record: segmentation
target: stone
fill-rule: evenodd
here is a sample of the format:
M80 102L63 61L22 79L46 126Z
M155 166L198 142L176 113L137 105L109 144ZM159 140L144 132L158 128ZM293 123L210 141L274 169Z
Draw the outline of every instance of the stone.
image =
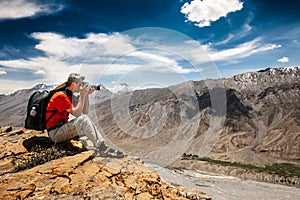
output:
M73 199L130 199L188 199L182 194L186 194L188 190L181 188L181 195L172 184L167 182L162 182L158 173L128 155L122 158L114 158L94 157L91 153L80 148L80 142L76 141L54 145L48 139L46 133L29 130L12 130L0 136L0 198L5 199ZM201 195L197 191L190 195ZM51 160L44 160L46 156ZM174 191L167 189L173 187ZM66 154L60 154L63 150ZM54 154L50 156L46 154ZM59 154L56 158L55 154Z
M147 192L139 194L136 196L136 198L138 200L143 200L150 199L154 199L154 197L150 194Z
M6 133L12 131L12 127L10 126L3 126L5 127L0 127L0 133Z

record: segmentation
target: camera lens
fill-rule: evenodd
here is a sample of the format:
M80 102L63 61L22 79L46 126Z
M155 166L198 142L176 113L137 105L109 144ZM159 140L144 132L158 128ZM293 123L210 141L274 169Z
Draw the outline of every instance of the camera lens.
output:
M90 87L94 88L96 90L100 90L100 85L94 85Z

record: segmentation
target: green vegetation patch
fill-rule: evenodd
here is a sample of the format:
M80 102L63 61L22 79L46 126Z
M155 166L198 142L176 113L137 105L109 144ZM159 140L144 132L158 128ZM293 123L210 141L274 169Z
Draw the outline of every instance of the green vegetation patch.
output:
M244 169L251 170L258 172L263 172L272 174L276 174L280 176L290 177L297 176L295 177L300 177L300 167L290 163L280 163L274 164L271 166L260 167L248 164L244 164L236 162L230 162L226 161L216 160L206 157L200 158L196 155L187 154L183 154L182 159L183 160L196 160L205 161L209 163L224 166L229 166L236 167Z
M15 172L20 171L25 169L29 169L39 165L41 165L52 160L58 159L63 157L67 156L67 152L55 146L53 146L49 148L43 148L39 146L35 146L37 147L34 147L33 152L25 159L20 159L16 161L15 166Z

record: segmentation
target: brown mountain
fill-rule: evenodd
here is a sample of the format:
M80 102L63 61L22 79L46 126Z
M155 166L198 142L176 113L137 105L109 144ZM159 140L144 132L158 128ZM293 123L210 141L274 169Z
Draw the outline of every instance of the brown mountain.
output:
M99 128L111 143L126 152L140 157L145 160L164 165L168 165L180 157L184 153L206 156L216 159L259 165L263 165L281 162L288 162L300 165L300 70L299 66L292 68L281 68L269 69L237 75L231 78L215 80L191 81L165 88L156 88L134 91L123 94L113 95L111 99L104 101L96 95L94 108L95 120ZM23 91L9 96L0 97L0 107L1 115L0 121L3 125L8 124L14 126L23 126L28 95Z
M231 160L245 163L264 164L270 164L276 162L291 162L300 163L300 82L300 67L295 68L290 68L268 69L253 73L248 73L236 76L231 79L224 80L226 87L231 89L237 98L236 100L229 100L227 103L228 107L227 116L225 122L225 127L220 136L219 142L215 146L213 154L218 157L223 156L226 160L226 156ZM234 109L230 109L230 105L238 100L239 108L242 114L230 114Z
M24 120L25 122L27 104L31 94L35 91L38 90L42 89L46 89L50 88L43 84L38 84L32 88L28 89L19 90L11 94L7 95L1 95L0 98L0 121L2 125L6 125L13 124L14 127L24 127Z
M31 88L27 89L19 90L11 94L7 95L0 95L0 121L2 125L10 125L14 127L24 127L25 117L26 119L27 106L30 95L34 92L38 90L47 90L49 91L55 87L56 85L37 84L37 85ZM93 102L95 101L100 102L110 98L111 94L111 92L107 89L101 85L101 93L99 93L94 97L96 98L91 98L92 103Z
M123 150L141 157L146 160L160 164L167 165L174 161L184 153L197 154L201 156L207 156L216 159L259 165L273 164L279 162L288 162L300 165L300 67L286 68L268 69L256 72L241 74L228 79L197 81L191 81L166 88L140 90L121 95L117 95L107 101L96 106L97 119L99 127L110 141Z

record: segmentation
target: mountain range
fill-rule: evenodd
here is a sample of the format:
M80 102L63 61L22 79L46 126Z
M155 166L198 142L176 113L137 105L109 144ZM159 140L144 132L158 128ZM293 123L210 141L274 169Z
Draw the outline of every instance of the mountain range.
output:
M125 94L120 95L98 104L95 109L97 118L98 126L109 140L123 150L143 158L147 161L164 165L168 165L181 157L182 153L193 154L231 162L237 162L261 166L284 162L300 165L300 86L300 67L292 68L275 68L241 74L231 78L214 80L190 81L165 88L138 90Z
M22 127L24 126L24 122L26 115L27 104L31 94L36 91L41 90L47 90L49 91L55 88L58 85L52 85L38 84L33 87L28 89L26 89L18 90L12 93L8 94L0 94L0 111L1 113L0 118L0 122L4 125L11 125L15 127ZM96 102L94 101L100 102L102 101L110 98L112 94L112 91L106 88L102 85L100 85L101 87L101 92L96 91L92 98L90 98L91 102L92 105ZM122 92L121 88L118 92L118 93L122 93Z
M190 81L164 88L151 88L142 90L128 91L124 93L112 93L106 89L95 94L93 102L93 115L94 121L105 137L114 146L126 152L140 157L144 160L164 165L168 165L180 158L183 153L209 157L215 159L261 166L282 162L288 162L300 166L300 67L290 68L269 68L261 71L244 73L231 78L212 80ZM45 85L38 85L33 88L21 90L9 95L0 95L0 121L2 125L8 124L17 127L23 127L25 118L27 102L31 93L36 90L42 89Z

